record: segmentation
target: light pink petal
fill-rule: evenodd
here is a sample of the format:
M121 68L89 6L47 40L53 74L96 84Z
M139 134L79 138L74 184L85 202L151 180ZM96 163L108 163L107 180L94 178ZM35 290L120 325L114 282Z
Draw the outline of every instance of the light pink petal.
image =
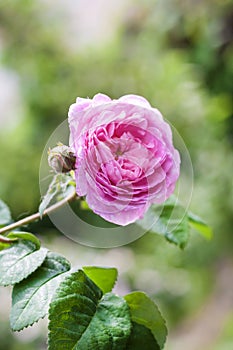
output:
M72 105L71 106L69 111L69 115L72 114L72 116L76 114L78 112L82 111L91 105L91 101L90 99L78 98L76 99L76 103Z
M145 107L147 107L151 108L151 106L149 102L143 97L138 95L130 94L126 95L125 95L119 98L119 101L125 102L130 104L137 105Z
M110 97L104 94L99 93L94 96L92 102L93 100L93 105L98 105L107 103L112 101Z

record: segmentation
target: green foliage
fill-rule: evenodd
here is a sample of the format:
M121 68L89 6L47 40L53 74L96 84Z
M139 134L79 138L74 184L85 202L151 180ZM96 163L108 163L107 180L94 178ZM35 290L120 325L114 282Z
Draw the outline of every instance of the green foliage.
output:
M70 266L69 262L61 256L52 252L48 252L46 258L41 266L30 276L25 280L14 286L12 296L12 307L10 320L11 322L11 327L14 331L18 331L32 324L42 318L47 314L48 308L53 294L61 281L60 275L69 270Z
M99 350L116 349L126 349L127 341L131 331L131 323L129 311L127 304L124 299L118 296L111 293L106 293L100 301L92 318L88 326L86 331L79 340L74 348L75 349L80 349L87 350L93 347L93 348Z
M199 217L191 212L188 212L189 225L199 232L201 234L207 239L211 239L213 235L212 229Z
M132 292L124 297L128 304L130 308L131 316L132 321L149 329L153 335L157 343L159 344L160 348L163 348L167 336L167 332L165 322L160 313L157 306L155 304L145 293L141 292ZM143 331L143 329L140 330Z
M47 193L45 194L39 207L39 212L41 216L42 216L45 210L49 205L54 198L57 200L61 200L61 198L65 198L66 197L68 193L75 193L75 183L71 175L63 174L55 174L49 186Z
M57 177L59 176L54 176L54 177L51 183L50 184L47 192L43 198L40 204L39 208L39 212L42 218L42 216L45 210L48 206L52 200L59 191L59 182L57 181Z
M14 284L12 295L12 306L10 320L12 330L19 331L35 323L49 312L49 350L78 349L87 350L91 348L100 350L115 349L129 350L138 349L141 344L146 344L148 349L163 349L167 332L165 323L155 303L143 293L139 292L131 293L124 298L111 293L117 277L117 270L113 268L104 268L93 266L86 266L81 270L70 272L70 264L64 257L41 248L35 251L36 246L33 242L32 235L25 233L21 235L16 233L14 237L18 240L0 252L2 261L0 265L2 269L1 274L5 279L3 284ZM8 268L9 261L13 261L14 271ZM36 253L38 254L36 267L33 257ZM28 269L28 261L30 264L32 271ZM16 275L19 277L16 284Z
M134 322L132 322L132 327L131 334L128 341L127 346L127 350L140 350L144 349L149 350L159 350L161 349L156 340L149 329L142 325Z
M101 298L102 294L101 290L85 275L83 271L78 271L69 276L60 286L57 291L53 302L51 303L49 315L50 318L49 349L88 349L92 348L102 350L110 348L117 349L118 346L124 349L127 339L130 333L131 324L127 305L122 298L116 296L110 293Z
M10 232L7 236L7 238L14 239L23 239L31 242L35 245L36 249L40 249L40 247L41 245L39 240L35 235L28 232L18 231L20 232L13 231L15 232Z
M116 282L118 273L116 268L105 268L104 273L103 275L103 268L98 267L94 266L85 266L84 265L83 270L88 277L101 289L103 293L106 293L111 292Z
M21 281L26 278L40 266L43 262L45 258L47 253L47 249L43 248L36 250L37 248L34 243L28 240L22 240L15 243L5 250L0 251L0 285L6 286L7 285L13 285Z
M0 242L0 251L9 247L11 245L9 244Z
M137 224L150 231L151 232L164 236L168 241L177 245L183 249L186 245L188 241L190 234L190 227L195 228L199 232L206 238L209 239L212 237L212 231L210 227L200 218L192 213L186 210L178 201L175 196L171 196L163 205L152 205L148 210L144 218L137 221Z
M95 313L98 302L102 296L101 290L88 278L86 276L82 271L79 271L74 273L70 276L62 283L57 291L53 301L50 306L49 315L50 320L49 329L50 330L49 337L49 349L73 349L80 338L83 332L90 322Z

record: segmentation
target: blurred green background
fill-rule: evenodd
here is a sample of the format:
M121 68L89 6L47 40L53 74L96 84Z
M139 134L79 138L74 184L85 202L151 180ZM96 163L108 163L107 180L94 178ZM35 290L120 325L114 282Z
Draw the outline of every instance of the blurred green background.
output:
M209 243L193 231L187 248L183 251L152 234L147 234L137 241L124 247L107 250L88 248L73 243L56 231L48 219L31 227L38 234L46 246L65 255L76 265L95 264L117 266L121 274L117 291L122 294L134 289L142 289L151 295L159 305L169 327L167 350L228 350L233 348L233 240L232 236L233 202L232 178L233 170L233 116L232 112L233 78L233 2L229 0L166 0L123 0L116 2L104 0L89 1L0 0L0 196L11 208L15 219L36 211L40 200L38 177L41 154L50 135L61 122L67 118L68 107L77 96L90 97L99 92L105 93L114 98L130 93L144 95L174 125L183 138L191 155L194 171L194 191L191 204L191 210L203 217L214 229L214 238ZM35 326L15 335L9 331L10 290L0 288L0 350L17 350L46 349L46 319Z

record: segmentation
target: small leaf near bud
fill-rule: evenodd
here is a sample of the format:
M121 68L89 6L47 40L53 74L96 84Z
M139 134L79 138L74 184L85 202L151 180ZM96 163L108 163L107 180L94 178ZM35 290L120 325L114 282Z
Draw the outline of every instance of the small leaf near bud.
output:
M76 158L74 154L68 146L61 144L60 144L54 148L49 150L48 155L48 162L50 167L57 173L67 173L75 169L75 164Z

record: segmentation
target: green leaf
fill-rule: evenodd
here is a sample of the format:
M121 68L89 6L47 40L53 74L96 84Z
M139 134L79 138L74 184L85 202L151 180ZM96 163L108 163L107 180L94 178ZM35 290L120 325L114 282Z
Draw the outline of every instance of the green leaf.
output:
M165 343L167 334L167 329L163 318L157 306L145 293L141 292L132 292L124 297L127 303L130 308L131 316L132 321L136 323L144 326L150 330L161 349L162 349Z
M48 206L52 200L59 191L60 190L59 183L59 175L55 175L53 178L52 182L51 182L47 191L47 192L43 198L41 203L39 207L39 212L41 216L42 216L45 210Z
M189 237L190 235L188 222L188 218L186 214L185 214L182 219L178 218L179 219L173 219L172 222L173 227L167 230L167 233L166 231L165 236L168 241L177 245L182 249L184 249L188 242Z
M213 233L211 228L199 217L191 212L188 212L189 225L195 229L207 239L209 240L213 237Z
M104 294L112 291L113 288L117 279L117 277L118 273L116 268L112 268L108 267L104 268L105 267L89 266L85 266L82 268L86 275L100 288Z
M0 251L0 285L6 286L7 285L13 285L21 281L27 277L37 269L43 262L46 256L47 249L43 248L36 250L37 248L33 242L25 240L17 241L8 248Z
M47 314L51 299L56 289L59 285L61 281L65 276L65 272L70 269L70 264L63 256L50 252L48 252L43 264L31 275L25 280L14 286L12 297L12 307L10 319L12 331L18 331L32 324L42 318Z
M13 238L17 238L25 240L28 240L34 243L36 247L36 249L40 249L41 244L40 243L39 239L34 235L32 233L26 232L20 232L22 231L16 232L15 231L8 234L7 237L11 239Z
M102 296L102 291L87 277L83 271L79 270L78 272L73 273L69 276L61 283L54 296L53 300L50 305L49 314L50 323L49 324L49 349L57 349L55 350L64 349L72 349L81 337L83 332L90 322L94 314L95 314L98 303Z
M124 349L126 345L131 329L131 323L129 311L127 304L124 299L111 293L108 293L103 296L97 308L95 315L92 319L86 330L74 348L74 350L88 350L92 348L98 350L111 349L115 350L120 349Z
M191 212L185 210L173 194L163 205L152 205L147 212L145 216L142 220L138 220L137 224L144 228L145 230L156 233L162 235L169 241L177 245L181 248L184 248L188 241L189 235L190 227L195 229L207 239L211 239L213 235L212 229L199 217Z
M10 247L10 244L6 243L4 243L0 242L0 251Z
M45 210L56 196L56 200L58 201L64 198L72 193L75 193L75 183L71 175L69 174L56 174L53 178L52 182L50 184L47 192L43 198L41 203L39 207L39 212L41 216L42 216Z
M79 270L66 278L59 287L50 306L49 315L50 322L49 325L49 350L86 350L93 349L97 350L120 349L125 349L126 343L130 333L131 324L129 310L126 302L121 298L111 293L105 294L101 300L102 292L99 287L88 278L83 271Z
M6 225L12 221L12 219L10 211L7 205L1 200L0 201L0 227L2 227Z
M180 204L176 204L176 201L172 198L165 202L163 206L161 205L152 205L148 210L144 218L136 222L146 230L164 236L168 241L177 245L181 248L184 248L188 241L189 237L189 226L188 217L184 209Z
M150 350L160 350L160 347L154 337L152 333L149 329L142 325L134 322L132 322L132 330L127 345L126 350L143 350L141 349Z

